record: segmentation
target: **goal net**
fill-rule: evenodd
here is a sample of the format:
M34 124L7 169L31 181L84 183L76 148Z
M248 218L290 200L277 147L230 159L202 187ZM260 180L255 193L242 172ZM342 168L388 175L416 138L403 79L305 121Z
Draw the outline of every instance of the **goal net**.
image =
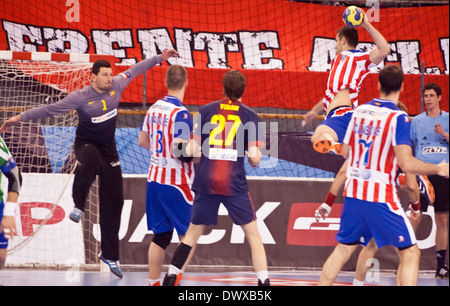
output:
M360 103L365 103L377 96L377 73L384 65L397 64L405 71L405 89L400 99L408 108L411 115L416 115L423 111L421 100L421 83L435 82L443 88L442 108L448 111L449 33L449 8L447 0L380 1L370 0L328 1L251 0L134 1L126 0L114 1L112 10L108 1L75 1L65 6L55 2L19 0L2 3L1 15L4 32L0 32L0 48L16 51L44 51L74 53L111 54L116 56L119 72L142 60L158 54L167 48L175 48L180 54L180 58L172 58L147 74L147 79L139 78L131 83L121 97L123 104L146 104L137 110L144 112L149 105L165 95L164 73L168 65L179 64L188 68L189 84L184 101L190 111L197 112L202 105L222 98L222 75L228 69L240 69L247 78L247 86L243 101L260 114L270 137L271 123L277 128L278 139L270 138L271 150L266 150L260 168L254 169L247 165L249 176L331 178L342 162L338 157L316 153L309 144L309 137L322 118L302 127L302 116L323 98L331 62L335 55L336 30L343 26L342 14L347 4L362 6L373 24L387 39L391 47L391 52L383 63L374 68L364 81L359 96ZM373 40L365 29L359 28L359 51L374 48ZM138 126L138 119L133 125Z
M57 263L71 265L95 262L94 256L84 252L85 249L95 253L97 242L83 240L83 225L73 223L66 217L73 207L72 193L73 173L77 162L72 149L78 118L76 110L48 118L21 123L13 127L11 131L2 136L23 175L23 183L19 197L19 209L17 217L19 236L11 240L8 252L15 255L7 257L10 264L40 264L45 265ZM25 53L0 51L0 122L31 108L47 105L58 101L71 92L82 88L90 83L92 62L100 57L87 55L39 53ZM94 184L89 195L86 216L89 224L98 224L98 207L96 199L98 184ZM105 56L105 58L114 64L114 56ZM87 243L94 243L94 247L83 248Z
M117 120L116 141L124 175L146 175L150 159L148 152L137 145L139 130L148 107L166 94L164 79L168 65L180 64L187 68L189 83L183 103L195 115L203 105L222 98L222 76L228 69L240 69L248 79L243 101L258 113L266 128L266 146L260 168L254 169L245 163L247 174L251 177L324 179L331 180L343 161L339 156L314 152L310 140L311 134L324 117L319 117L310 125L302 126L303 115L323 98L331 62L335 54L336 30L343 26L342 16L345 6L329 5L338 1L241 0L140 1L124 0L110 1L98 0L68 1L65 7L60 1L28 0L0 2L0 51L0 66L0 122L29 108L56 102L69 93L89 84L91 65L97 55L103 58L110 56L115 68L114 74L124 71L137 62L161 53L165 48L175 48L180 54L180 58L172 58L132 81L123 94ZM73 206L71 195L75 161L72 148L78 118L75 111L46 119L19 124L9 133L2 135L24 175L24 186L19 200L21 204L19 217L21 236L11 241L9 263L29 263L96 264L99 250L98 206L97 185L93 185L82 224L74 224L66 218ZM449 0L379 1L349 0L344 3L362 6L372 19L372 24L385 36L392 49L386 60L373 70L364 81L359 97L361 105L377 96L377 73L384 65L397 64L405 71L405 89L400 98L412 116L422 113L421 90L422 85L432 81L442 87L441 109L449 111ZM364 29L359 28L359 51L374 48L373 40Z

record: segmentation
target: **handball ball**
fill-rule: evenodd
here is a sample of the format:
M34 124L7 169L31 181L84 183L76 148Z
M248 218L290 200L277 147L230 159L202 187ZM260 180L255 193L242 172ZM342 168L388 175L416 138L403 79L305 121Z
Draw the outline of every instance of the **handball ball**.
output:
M346 25L351 27L355 27L361 25L364 15L361 9L355 6L350 6L345 9L345 10L343 14L343 20Z

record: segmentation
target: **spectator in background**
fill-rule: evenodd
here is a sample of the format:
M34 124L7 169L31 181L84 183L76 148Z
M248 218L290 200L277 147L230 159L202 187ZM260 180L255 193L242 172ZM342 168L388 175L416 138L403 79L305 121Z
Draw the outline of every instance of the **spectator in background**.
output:
M441 89L437 84L430 83L425 86L423 91L424 97L424 103L426 107L426 111L414 118L411 125L411 138L415 147L415 156L420 160L430 163L437 164L444 160L449 162L449 113L440 109L441 93ZM446 255L446 251L448 247L448 228L449 220L448 216L449 210L449 188L448 190L449 179L436 175L432 175L428 177L435 191L435 200L434 204L436 228L436 251L437 261L436 278L449 279L449 271L448 267L445 263Z

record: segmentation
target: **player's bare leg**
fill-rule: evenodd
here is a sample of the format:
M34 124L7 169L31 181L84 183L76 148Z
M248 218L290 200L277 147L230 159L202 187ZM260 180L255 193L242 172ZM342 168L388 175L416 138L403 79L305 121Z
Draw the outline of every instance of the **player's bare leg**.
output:
M160 277L162 266L165 256L165 250L156 244L152 242L150 245L148 253L149 271L149 281L154 282L156 283L150 285L161 285L161 283L158 284L157 281ZM181 269L181 271L185 271L195 251L195 244L191 249L189 255ZM182 276L182 272L177 275L177 281L179 282ZM180 242L183 242L184 236L179 235Z
M316 129L314 133L311 138L313 145L314 150L320 153L329 153L342 154L342 144L338 143L339 139L335 131L329 127L325 125L319 125Z
M199 238L200 238L204 231L206 227L206 225L196 225L191 223L183 239L183 243L193 247L197 244Z
M149 274L149 280L156 280L160 278L161 270L165 255L165 250L156 244L152 242L151 243L148 252Z
M268 268L266 254L264 246L259 231L257 227L257 223L254 219L254 221L242 226L242 228L249 243L251 250L252 261L254 269L257 274L262 285L264 282L268 277Z
M420 254L420 250L418 249L417 245L413 245L412 247L399 251L400 257L400 263L399 267L397 271L397 281L398 285L403 286L416 286L417 284L419 269Z
M5 263L7 254L7 250L5 249L0 249L0 270L2 269Z
M355 250L358 245L350 245L338 244L332 253L328 258L323 266L321 275L318 284L320 286L331 286L342 268L342 267L349 259L352 254Z

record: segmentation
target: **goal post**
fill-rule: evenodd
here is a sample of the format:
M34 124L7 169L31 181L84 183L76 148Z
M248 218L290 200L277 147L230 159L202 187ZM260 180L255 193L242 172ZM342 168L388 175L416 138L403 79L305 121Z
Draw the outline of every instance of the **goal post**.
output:
M72 111L47 118L20 123L2 136L12 155L22 172L23 182L19 198L19 207L16 217L19 236L9 241L8 253L15 255L7 257L7 264L13 266L33 265L52 266L99 264L96 255L100 244L92 239L92 235L86 235L86 230L91 230L98 221L97 183L94 183L88 198L87 209L84 220L77 225L66 218L74 206L72 196L73 173L76 166L76 159L72 150L78 118L77 111ZM114 71L115 67L115 57L108 55L76 54L40 52L22 52L0 51L0 124L9 118L29 109L57 102L68 94L90 84L92 64L99 59L104 59L110 62Z

